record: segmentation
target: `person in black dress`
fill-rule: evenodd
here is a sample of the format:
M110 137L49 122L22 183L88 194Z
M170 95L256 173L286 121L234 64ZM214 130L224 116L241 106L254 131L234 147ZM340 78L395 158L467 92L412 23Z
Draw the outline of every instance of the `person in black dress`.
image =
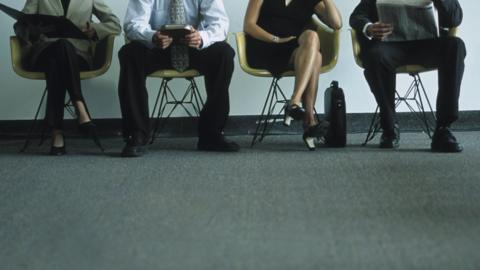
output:
M283 72L294 69L295 73L295 84L293 94L285 109L285 119L284 124L288 126L293 119L304 121L304 140L310 150L316 149L313 140L307 140L312 137L319 137L324 136L328 127L328 122L318 123L314 113L314 109L317 95L319 75L322 64L321 42L315 30L309 29L312 17L315 13L325 24L334 29L339 29L343 26L341 16L333 0L250 0L247 10L244 23L244 30L247 35L247 59L250 66L269 70L273 76L280 77Z

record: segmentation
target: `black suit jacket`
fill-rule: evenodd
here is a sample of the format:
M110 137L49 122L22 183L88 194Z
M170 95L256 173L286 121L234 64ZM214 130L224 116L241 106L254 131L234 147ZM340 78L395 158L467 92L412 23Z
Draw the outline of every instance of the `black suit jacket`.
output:
M378 21L378 15L376 5L377 0L362 0L354 10L350 17L350 26L356 31L358 39L362 48L366 48L372 41L366 38L363 33L364 26L368 23L374 23ZM459 3L458 0L433 0L435 6L438 11L440 28L450 28L458 26L461 24L463 17L463 12Z

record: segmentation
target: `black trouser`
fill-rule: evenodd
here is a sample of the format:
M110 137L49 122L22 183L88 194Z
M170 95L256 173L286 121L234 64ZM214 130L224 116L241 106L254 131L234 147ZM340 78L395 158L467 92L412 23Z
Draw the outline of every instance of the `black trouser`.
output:
M84 100L81 92L80 71L89 69L89 65L83 58L76 54L75 48L71 43L66 40L58 40L50 45L40 53L33 67L34 71L41 71L46 73L46 81L48 92L45 119L46 124L51 128L56 129L63 129L62 125L64 113L64 108L66 91L68 91L70 98L72 102L80 101Z
M378 105L380 109L381 126L386 133L393 133L394 125L396 123L395 108L396 68L405 65L421 65L430 68L438 68L438 81L439 87L437 99L437 125L446 127L458 119L458 103L462 79L464 71L464 60L466 56L466 51L464 42L460 39L455 37L443 37L441 38L417 41L399 42L382 42L374 41L365 51L362 55L365 70L364 74L376 99Z
M123 121L123 134L126 138L136 132L141 132L145 138L149 136L150 130L150 123L148 103L148 95L146 87L146 79L147 75L157 70L171 68L170 57L170 49L163 50L156 48L151 50L142 43L134 41L124 46L119 52L120 68L119 95ZM229 96L228 91L234 67L233 59L235 54L232 48L225 42L218 42L202 50L190 49L190 67L196 69L204 76L207 95L206 103L200 114L200 120L198 129L200 138L208 139L214 136L219 136L223 131L229 112Z

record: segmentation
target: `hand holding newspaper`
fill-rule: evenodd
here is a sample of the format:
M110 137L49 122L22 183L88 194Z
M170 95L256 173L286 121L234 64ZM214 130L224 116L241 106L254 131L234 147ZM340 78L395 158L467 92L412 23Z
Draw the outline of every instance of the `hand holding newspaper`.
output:
M377 9L380 22L390 24L393 26L393 33L383 40L386 41L406 41L428 39L435 38L439 36L438 20L436 18L436 14L432 0L377 0Z

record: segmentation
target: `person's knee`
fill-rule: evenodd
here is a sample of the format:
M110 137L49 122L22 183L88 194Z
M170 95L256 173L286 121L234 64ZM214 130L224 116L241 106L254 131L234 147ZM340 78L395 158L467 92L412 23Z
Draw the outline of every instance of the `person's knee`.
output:
M235 52L231 46L228 43L224 42L218 42L213 45L214 47L216 56L221 59L229 59L233 60L233 59L235 56Z
M67 57L68 53L68 52L73 53L75 53L75 48L72 43L65 39L59 39L52 44L53 48L52 46L53 51L56 56L57 59L64 59Z
M464 42L461 38L457 37L448 37L446 38L445 39L446 53L449 53L454 52L457 54L463 55L465 58L466 52L466 46Z
M302 38L300 42L304 44L300 44L303 45L310 47L320 47L320 40L318 35L315 31L311 30L306 30L306 31L302 33Z
M380 46L371 46L370 48L363 53L362 61L364 65L364 68L375 68L387 62L388 62L388 56L386 50Z
M229 44L225 42L217 42L209 47L208 57L212 67L216 66L220 68L227 69L226 71L233 71L235 52Z
M132 41L121 48L118 54L119 60L120 60L120 64L130 61L134 61L142 57L145 49L146 49L146 46L140 42L136 41Z
M315 60L317 67L321 68L323 60L323 56L321 52L317 52Z

